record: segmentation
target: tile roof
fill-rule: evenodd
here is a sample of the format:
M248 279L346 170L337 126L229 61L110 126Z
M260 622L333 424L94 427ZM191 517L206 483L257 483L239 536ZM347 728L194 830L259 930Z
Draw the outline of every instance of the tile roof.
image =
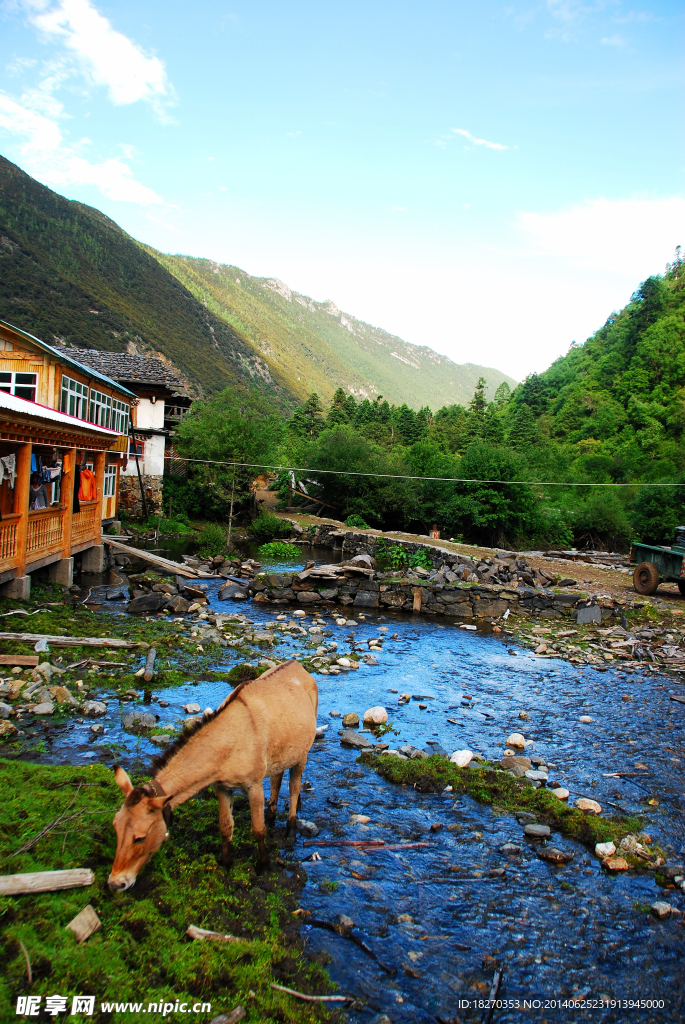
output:
M125 353L111 352L89 349L64 348L63 351L83 364L120 382L164 385L172 391L185 393L185 384L177 374L160 360L145 356L129 355Z

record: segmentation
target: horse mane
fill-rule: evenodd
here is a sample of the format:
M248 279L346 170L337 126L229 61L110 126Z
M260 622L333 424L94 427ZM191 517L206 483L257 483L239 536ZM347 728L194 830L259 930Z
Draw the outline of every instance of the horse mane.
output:
M183 733L159 755L151 760L155 770L153 778L168 764L193 737L225 711L241 694L245 687L256 680L245 680L237 685L221 704L217 710L205 715L188 728L184 728ZM268 675L272 675L291 663L292 660L281 664L256 678L261 679Z

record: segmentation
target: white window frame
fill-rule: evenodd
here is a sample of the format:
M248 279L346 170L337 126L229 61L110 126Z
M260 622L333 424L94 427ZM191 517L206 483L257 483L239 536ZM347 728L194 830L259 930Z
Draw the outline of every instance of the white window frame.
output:
M89 413L89 421L95 424L109 429L112 421L112 398L108 395L91 388L90 394Z
M129 431L130 408L127 404L116 399L112 399L111 425L111 429L115 430L118 434L128 435Z
M103 484L103 498L114 497L116 493L117 467L117 463L110 463L105 465L104 479Z
M88 420L88 409L89 389L87 385L63 374L61 381L61 394L60 411L79 419Z
M7 381L0 380L0 391L11 394L29 401L35 402L35 398L37 389L37 373L27 373L24 371L8 371L0 370L0 376L9 376L11 380ZM17 387L21 390L28 388L32 389L33 393L33 397L28 399L24 396L17 393ZM17 377L31 377L34 383L17 381Z

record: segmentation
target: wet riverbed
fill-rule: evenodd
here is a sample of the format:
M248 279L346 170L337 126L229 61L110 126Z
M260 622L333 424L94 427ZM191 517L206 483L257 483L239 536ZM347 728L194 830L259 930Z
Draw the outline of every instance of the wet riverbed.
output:
M576 854L570 864L559 869L537 858L537 841L526 839L517 818L477 804L467 796L426 795L387 783L339 744L340 719L330 715L384 705L398 734L385 737L395 749L407 742L427 750L436 742L449 752L466 747L489 758L500 758L507 735L520 730L532 742L526 751L545 758L552 778L570 790L572 799L585 795L600 801L605 812L642 814L643 829L669 851L669 862L683 863L683 783L685 706L668 700L674 682L654 674L581 669L516 648L507 637L405 615L355 615L356 625L337 626L330 612L322 617L341 655L356 641L386 636L377 664L334 676L317 676L320 695L319 723L329 728L310 754L301 817L319 827L316 839L299 837L292 856L305 861L308 877L301 904L313 919L334 922L341 913L352 919L377 960L348 939L305 923L307 944L332 956L329 971L344 991L361 999L366 1009L348 1011L350 1021L368 1023L375 1013L386 1013L393 1023L449 1020L480 1021L485 1013L475 1002L488 997L495 963L505 968L500 997L521 1005L495 1011L496 1021L678 1021L685 1015L682 916L656 921L647 910L659 898L685 911L685 897L678 889L660 890L649 873L609 876L591 851L554 833L550 843ZM121 717L133 707L111 691L103 736L91 739L90 723L31 726L37 744L29 759L53 763L121 760L130 767L146 765L159 748L122 730ZM187 685L152 692L169 706L150 703L161 724L179 725L185 716L181 706L191 701L214 709L226 694L226 683L189 680ZM545 1000L663 999L664 1007L597 1009L545 1008ZM275 620L277 612L269 606L217 601L218 583L207 587L212 609L241 612L258 626ZM425 841L429 847L370 852L326 842L381 838L388 844ZM309 638L296 634L262 652L282 659L302 653ZM216 646L216 665L230 668L241 658L230 649ZM505 842L520 846L520 853L501 852ZM524 1000L539 1000L542 1005L524 1009ZM399 706L401 692L417 698ZM579 715L591 715L592 723L580 724ZM308 612L305 629L318 617Z

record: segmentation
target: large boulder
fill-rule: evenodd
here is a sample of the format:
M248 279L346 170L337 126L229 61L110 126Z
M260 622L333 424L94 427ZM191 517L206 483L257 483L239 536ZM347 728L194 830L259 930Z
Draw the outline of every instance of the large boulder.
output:
M190 605L190 601L179 595L171 598L167 606L170 611L176 615L183 615L187 613Z
M100 701L88 700L90 701L85 701L82 707L82 713L86 716L91 717L95 717L106 714L107 710L107 705Z
M363 567L371 569L376 569L376 561L370 554L366 553L356 555L345 563L346 565Z
M367 749L372 746L371 742L363 735L361 735L351 730L343 730L341 734L340 741L341 745L348 746L357 749Z
M144 614L155 613L161 610L167 606L169 600L168 596L164 594L151 592L143 596L137 597L130 601L127 610L130 614Z
M388 714L386 709L381 706L375 706L368 709L364 712L363 719L364 725L378 726L387 723L388 719Z
M134 711L124 716L123 721L123 725L126 730L133 731L139 731L155 727L157 722L157 716L144 712L138 711Z
M234 583L229 583L220 589L218 596L220 600L244 600L248 599L248 595L247 588Z
M379 604L379 595L380 594L368 591L359 591L355 596L353 602L353 606L357 608L378 608Z

